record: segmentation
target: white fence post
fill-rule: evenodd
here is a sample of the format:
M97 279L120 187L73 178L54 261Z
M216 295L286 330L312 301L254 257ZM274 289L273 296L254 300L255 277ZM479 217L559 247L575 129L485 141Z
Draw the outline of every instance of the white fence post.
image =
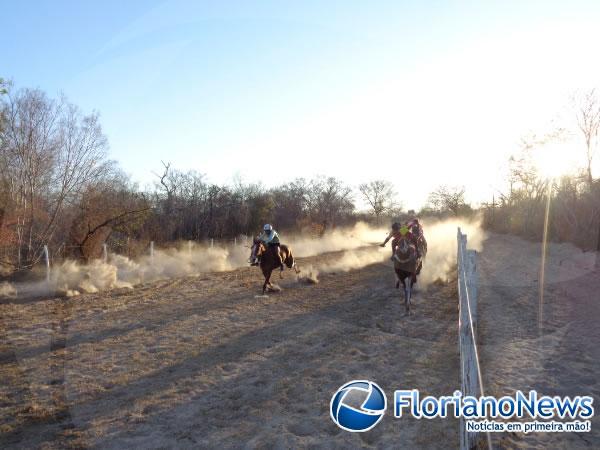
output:
M459 343L461 374L461 391L463 396L479 396L483 394L480 383L480 370L476 345L477 315L477 290L478 278L476 260L476 251L467 249L467 236L462 233L458 227L457 240L457 270L459 305ZM459 434L461 450L469 450L477 446L479 438L478 433L467 432L465 419L461 416ZM491 441L488 433L488 445L491 449Z
M48 246L44 245L43 249L45 258L46 272L46 282L50 284L50 262Z

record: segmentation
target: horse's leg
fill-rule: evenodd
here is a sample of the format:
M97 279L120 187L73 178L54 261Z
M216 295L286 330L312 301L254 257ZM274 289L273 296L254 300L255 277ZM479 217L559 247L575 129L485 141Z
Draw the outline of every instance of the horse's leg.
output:
M280 279L283 279L284 261L284 256L282 251L280 247L276 247L276 252L277 260L276 260L279 265L280 271Z
M264 278L263 290L262 291L264 295L269 281L270 275L270 271L268 271L263 267L262 269Z
M298 274L300 273L300 270L297 265L295 258L292 255L292 267L297 275Z
M400 284L400 279L401 281L400 274L398 273L399 272L395 270L396 280L395 288L398 289Z
M411 291L412 277L407 277L407 282L405 285L405 315L409 315L410 313L411 299Z
M272 269L271 271L267 271L269 272L265 275L265 283L263 287L263 295L267 287L272 287L272 285L270 281L270 278L272 274Z

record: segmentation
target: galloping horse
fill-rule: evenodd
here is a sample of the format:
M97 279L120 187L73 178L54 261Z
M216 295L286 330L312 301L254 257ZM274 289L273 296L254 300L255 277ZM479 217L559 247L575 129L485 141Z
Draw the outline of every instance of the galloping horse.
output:
M422 257L417 255L417 249L413 243L405 236L399 240L393 257L394 265L394 269L397 277L396 288L400 287L401 282L403 286L405 295L405 310L407 315L410 314L411 297L412 293L412 287L417 281L417 277L422 267ZM426 250L426 242L425 244L425 252Z
M255 238L252 249L252 255L260 259L260 267L265 278L263 286L263 295L268 287L273 288L270 280L273 270L280 268L279 260L275 254L274 249L266 247L263 242ZM285 245L280 245L280 250L284 264L289 268L294 268L296 273L299 273L291 249ZM281 273L280 276L282 278Z

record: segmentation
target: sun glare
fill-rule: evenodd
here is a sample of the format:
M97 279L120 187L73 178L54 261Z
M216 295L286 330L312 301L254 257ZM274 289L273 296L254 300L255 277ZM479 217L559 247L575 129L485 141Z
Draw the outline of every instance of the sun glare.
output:
M533 152L533 159L536 168L542 177L548 179L558 178L568 174L572 171L572 167L569 155L570 148L564 144L551 143L537 147Z

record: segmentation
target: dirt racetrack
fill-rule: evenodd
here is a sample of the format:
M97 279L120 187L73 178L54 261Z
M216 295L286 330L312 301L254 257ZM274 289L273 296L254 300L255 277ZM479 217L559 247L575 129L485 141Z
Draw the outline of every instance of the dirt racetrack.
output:
M298 283L290 271L280 285L283 291L260 297L261 275L256 267L145 284L133 290L117 290L71 298L44 298L2 301L0 363L0 447L5 448L335 448L449 448L458 443L458 420L393 419L391 406L381 423L369 433L344 433L329 420L329 402L336 389L351 379L371 379L385 390L390 402L393 389L416 388L428 394L441 395L453 392L458 387L457 308L455 281L435 283L415 294L414 316L404 318L399 291L395 290L391 263L377 263L354 271L321 274L319 285ZM301 265L339 258L337 253L299 260Z
M480 283L478 312L481 365L486 394L496 396L513 395L516 390L527 392L535 388L541 395L556 396L592 395L596 410L600 392L600 268L596 264L595 252L584 253L569 244L550 244L547 253L543 298L540 302L540 283L541 245L507 235L491 235L484 243L479 259ZM597 413L591 420L591 431L578 433L491 433L494 448L579 449L600 449L600 420Z

